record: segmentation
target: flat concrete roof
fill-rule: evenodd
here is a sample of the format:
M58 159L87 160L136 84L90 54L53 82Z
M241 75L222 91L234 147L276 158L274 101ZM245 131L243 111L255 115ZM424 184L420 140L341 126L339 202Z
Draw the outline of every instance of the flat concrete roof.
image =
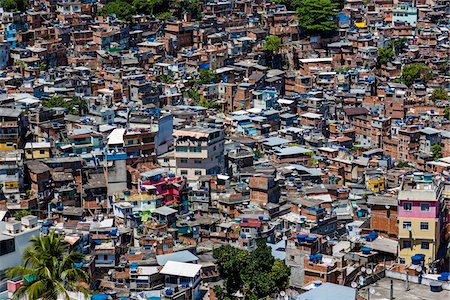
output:
M450 291L444 290L440 292L431 292L429 286L425 285L421 285L413 283L409 283L409 291L406 291L406 282L404 281L393 279L394 300L412 300L435 299L450 299ZM372 288L374 293L371 293L370 298L372 300L383 300L390 299L390 278L384 278L369 286L361 290L359 294L365 296L365 299L367 299L367 288Z

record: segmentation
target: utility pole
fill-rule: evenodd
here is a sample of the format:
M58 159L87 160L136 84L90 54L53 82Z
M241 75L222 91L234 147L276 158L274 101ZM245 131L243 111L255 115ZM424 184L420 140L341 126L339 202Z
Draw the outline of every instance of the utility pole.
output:
M394 299L393 286L393 281L391 278L390 283L390 300L393 300Z

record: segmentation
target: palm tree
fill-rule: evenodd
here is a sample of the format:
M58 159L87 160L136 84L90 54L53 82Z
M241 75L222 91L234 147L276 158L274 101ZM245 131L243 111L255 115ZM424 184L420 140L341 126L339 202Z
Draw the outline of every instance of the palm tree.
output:
M70 102L72 106L72 109L71 113L77 114L81 116L82 115L85 113L89 112L89 105L87 101L86 100L76 96L73 96Z
M84 256L80 253L68 250L68 244L52 232L45 236L35 237L31 239L31 245L26 248L23 255L23 265L9 268L6 272L7 277L11 278L22 277L24 284L14 292L14 299L19 299L38 300L36 299L51 300L63 299L70 300L68 291L81 292L87 295L87 290L82 287L80 283L89 283L89 276L85 271L75 266L76 263L81 261Z

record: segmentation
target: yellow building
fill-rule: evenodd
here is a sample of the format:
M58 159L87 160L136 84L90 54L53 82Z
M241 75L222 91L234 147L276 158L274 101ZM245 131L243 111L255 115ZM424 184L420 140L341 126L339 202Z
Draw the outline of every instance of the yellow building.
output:
M368 180L367 185L368 189L375 193L377 193L381 192L385 190L385 178L383 177L373 177Z
M386 187L385 176L382 172L376 169L370 170L371 169L367 170L366 169L365 176L366 188L370 190L375 193L379 193L385 191Z
M438 219L412 218L399 218L399 235L398 235L400 250L399 257L405 260L405 263L410 264L411 262L411 256L418 254L425 254L425 264L433 262L436 258L439 247L440 235L439 228L440 228Z
M28 159L40 159L47 158L51 157L51 146L49 142L34 142L30 143L30 142L25 145L25 158Z
M441 198L443 185L438 182L433 182L433 175L416 172L403 178L402 188L399 192L398 197L398 208L399 232L398 236L399 244L399 263L412 264L412 256L416 257L424 254L424 267L428 268L436 261L441 239L441 224L439 216L442 209L441 204Z

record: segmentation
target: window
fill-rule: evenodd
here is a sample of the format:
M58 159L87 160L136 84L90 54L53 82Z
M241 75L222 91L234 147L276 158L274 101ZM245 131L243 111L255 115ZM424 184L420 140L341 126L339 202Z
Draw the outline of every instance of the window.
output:
M203 162L200 160L194 160L194 163L196 164L200 164Z
M15 251L15 243L14 239L7 239L0 242L0 256L5 255L7 254Z
M195 175L199 176L203 174L202 173L200 170L196 170L195 173Z
M430 211L430 204L428 203L422 203L420 204L421 210L422 212L426 212Z
M409 221L404 221L403 224L403 229L407 230L411 230L412 228L411 222Z
M190 147L190 152L194 152L197 153L201 152L201 147Z
M405 258L400 258L399 261L400 259L400 264L406 264L406 262Z
M182 158L181 157L180 162L185 164L186 163L188 162L188 159L184 158Z
M409 240L404 240L402 243L402 247L403 249L408 248L412 248L412 242Z
M164 158L164 162L167 163L170 161L169 158Z
M41 155L45 154L45 150L40 150L40 154L43 154Z
M188 174L187 170L181 170L180 173L182 175L187 175Z
M430 243L428 242L421 242L421 249L423 249L428 250L430 246Z
M429 228L428 222L420 222L420 229L423 230L428 230Z
M403 210L406 211L411 211L412 209L412 203L408 202L404 202L406 203L403 203Z
M176 152L188 152L188 147L182 146L177 146L176 148Z

